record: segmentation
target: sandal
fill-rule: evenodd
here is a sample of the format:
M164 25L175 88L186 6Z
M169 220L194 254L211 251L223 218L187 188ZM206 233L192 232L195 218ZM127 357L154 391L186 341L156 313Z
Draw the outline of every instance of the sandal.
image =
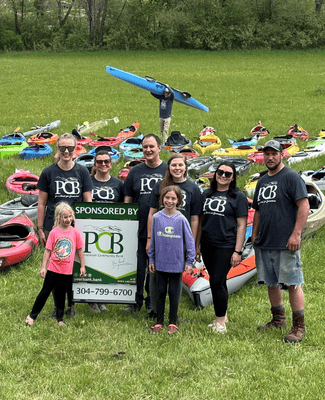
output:
M160 324L156 324L155 326L151 326L151 330L152 334L156 334L157 333L162 329L162 325Z
M28 316L27 316L25 321L26 325L31 326L33 325L34 321L30 316L29 314Z
M172 334L176 333L177 332L179 328L174 324L170 324L168 327L168 331L167 333L171 335Z
M58 325L61 326L66 326L66 323L63 321L58 321Z

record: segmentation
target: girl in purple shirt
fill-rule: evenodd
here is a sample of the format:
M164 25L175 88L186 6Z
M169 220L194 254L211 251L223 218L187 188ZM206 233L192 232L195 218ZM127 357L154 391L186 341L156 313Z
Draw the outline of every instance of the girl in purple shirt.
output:
M192 273L192 265L195 255L195 244L189 224L187 220L176 208L182 203L182 195L180 189L176 186L168 186L161 191L160 202L164 208L153 216L152 229L152 236L148 255L149 257L149 270L152 272L156 271L157 287L157 324L151 328L153 334L160 331L163 325L164 317L165 302L168 288L168 292L170 303L168 335L177 332L178 328L176 325L182 272L184 271L184 263L186 273Z

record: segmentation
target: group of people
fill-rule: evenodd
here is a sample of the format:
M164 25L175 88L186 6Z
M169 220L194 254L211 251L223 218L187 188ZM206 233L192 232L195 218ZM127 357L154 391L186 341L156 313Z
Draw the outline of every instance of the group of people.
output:
M45 279L43 287L26 321L27 325L32 325L52 291L55 305L55 316L59 324L63 325L65 293L68 299L68 313L73 314L72 293L72 265L75 252L77 252L81 265L80 274L85 275L85 266L80 235L72 225L74 220L73 208L74 202L122 202L139 204L139 219L137 265L137 287L135 304L127 307L127 311L139 311L145 302L150 311L148 317L157 321L151 328L153 334L163 329L165 302L168 291L170 303L168 333L172 334L178 331L177 321L178 305L180 300L182 272L192 273L193 262L202 258L209 274L215 314L215 319L209 325L214 332L226 333L228 298L226 278L230 268L240 264L246 230L248 210L247 197L236 187L236 171L234 165L226 160L220 162L214 174L209 188L202 193L198 187L187 175L186 159L180 154L172 154L167 163L160 159L161 141L156 134L147 134L142 141L145 161L131 169L125 183L110 175L111 161L109 154L104 150L96 153L92 176L85 167L71 161L77 140L71 134L62 134L57 142L58 160L43 170L39 180L38 228L41 242L46 247L40 275ZM253 204L255 212L252 240L255 246L258 281L267 285L273 319L258 329L283 328L286 324L281 289L288 289L293 316L293 326L285 341L290 342L300 341L305 334L304 319L304 295L301 287L303 280L300 257L301 234L308 215L309 208L306 188L300 177L282 163L282 148L278 142L271 140L264 145L264 160L269 172L258 181ZM92 310L98 312L106 309L105 304L90 304ZM144 286L148 295L144 299Z

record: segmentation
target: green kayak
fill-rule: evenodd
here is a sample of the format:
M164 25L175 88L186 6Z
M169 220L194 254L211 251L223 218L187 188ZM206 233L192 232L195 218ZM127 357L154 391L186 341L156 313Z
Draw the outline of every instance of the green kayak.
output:
M14 144L2 146L0 146L0 158L18 154L25 148L28 147L28 143L27 142L23 142L20 144Z

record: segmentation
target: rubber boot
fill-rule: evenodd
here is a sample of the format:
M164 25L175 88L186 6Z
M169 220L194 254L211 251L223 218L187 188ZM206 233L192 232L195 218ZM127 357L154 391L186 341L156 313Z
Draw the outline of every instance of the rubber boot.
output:
M293 313L293 325L290 332L285 336L284 341L288 343L295 343L301 341L302 339L305 335L306 329L305 331L304 315L302 314L297 313Z
M287 326L287 324L285 316L285 309L283 308L277 309L273 307L271 307L271 311L273 316L272 320L270 321L265 325L259 325L256 329L262 330L266 330L276 328L283 328Z

